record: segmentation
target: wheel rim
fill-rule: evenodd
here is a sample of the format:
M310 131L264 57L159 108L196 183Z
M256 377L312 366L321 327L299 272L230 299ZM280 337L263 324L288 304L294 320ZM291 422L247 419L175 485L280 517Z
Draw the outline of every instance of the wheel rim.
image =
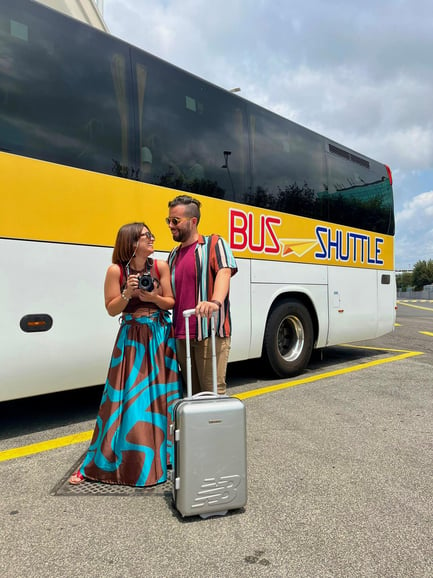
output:
M284 318L279 325L277 335L277 346L280 356L287 362L292 362L299 358L303 350L305 338L304 328L300 320L295 316L291 315Z

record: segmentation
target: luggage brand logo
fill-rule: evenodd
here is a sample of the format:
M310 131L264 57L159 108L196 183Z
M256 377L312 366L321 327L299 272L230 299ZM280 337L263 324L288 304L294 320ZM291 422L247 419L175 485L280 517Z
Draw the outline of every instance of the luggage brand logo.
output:
M192 508L202 508L205 506L210 506L230 503L237 498L237 489L241 482L241 476L237 475L233 475L229 476L222 476L219 478L205 478L203 481L192 506Z

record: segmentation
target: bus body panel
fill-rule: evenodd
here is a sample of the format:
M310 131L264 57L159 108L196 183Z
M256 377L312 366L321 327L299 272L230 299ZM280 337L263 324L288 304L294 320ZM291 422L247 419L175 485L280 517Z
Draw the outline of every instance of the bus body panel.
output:
M395 271L377 271L377 284L378 306L377 332L376 336L380 336L392 331L394 328L396 320L397 304L397 289L395 275Z
M388 332L392 331L394 321L392 313L394 306L392 292L387 288L393 285L384 286L378 283L378 278L384 273L373 270L354 268L349 270L337 267L329 267L328 295L329 299L329 324L327 345L333 345L343 342L359 341L376 337Z
M229 359L231 362L244 360L250 358L250 342L252 333L251 324L251 307L250 274L251 261L244 259L237 259L238 272L232 277L230 287L230 297L232 325L232 332L230 356Z
M0 336L0 348L4 353L0 367L0 401L101 384L105 382L109 358L119 326L119 320L109 316L104 307L103 288L106 269L111 261L111 249L76 245L0 239L0 268L10 273L1 285L0 300L8 305L2 313L2 330ZM239 259L237 273L232 281L231 299L234 330L230 362L249 358L251 329L248 321L250 317L250 261ZM53 325L48 331L26 333L20 327L19 321L26 315L47 314L53 319ZM154 257L166 260L167 253L156 252ZM14 264L9 258L14 255Z
M287 262L276 262L261 260L256 260L251 262L251 279L252 283L268 283L272 279L272 283L308 285L327 285L327 268L310 264Z
M318 321L319 332L315 340L315 347L323 347L326 343L328 320L328 306L327 285L314 285L283 283L285 284L253 283L251 286L251 292L252 296L251 305L253 311L250 355L251 359L261 356L263 344L263 338L269 313L273 305L280 299L297 299L311 304L310 309L310 313L312 317L316 314Z
M0 401L4 400L104 383L110 355L119 325L117 319L109 316L105 310L103 298L103 286L106 267L111 262L111 249L0 239L0 269L7 273L0 287L0 300L8 306L2 307L2 329L0 335L0 344L2 355L0 366ZM49 314L54 321L49 331L25 333L20 327L20 320L27 314Z

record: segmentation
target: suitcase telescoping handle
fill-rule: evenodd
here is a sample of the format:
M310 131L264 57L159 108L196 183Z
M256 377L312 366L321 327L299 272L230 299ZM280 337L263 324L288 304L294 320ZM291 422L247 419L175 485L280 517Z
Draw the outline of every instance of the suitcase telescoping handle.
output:
M195 315L195 309L183 310L183 315L185 319L186 350L187 384L187 396L192 397L192 386L191 363L190 331L189 322L189 318L193 315ZM214 394L217 394L217 370L216 355L215 332L215 319L216 313L212 313L210 321L211 329L212 363L212 376L213 390Z

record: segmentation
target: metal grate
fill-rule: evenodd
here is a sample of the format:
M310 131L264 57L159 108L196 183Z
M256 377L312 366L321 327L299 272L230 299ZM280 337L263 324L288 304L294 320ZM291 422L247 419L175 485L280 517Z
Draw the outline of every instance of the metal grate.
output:
M170 481L146 488L112 484L107 484L86 480L82 483L78 485L71 485L68 481L73 472L77 470L83 461L85 452L80 458L53 488L50 492L50 495L57 496L62 496L97 495L101 496L112 495L120 496L161 497L167 497L172 495L172 485Z

